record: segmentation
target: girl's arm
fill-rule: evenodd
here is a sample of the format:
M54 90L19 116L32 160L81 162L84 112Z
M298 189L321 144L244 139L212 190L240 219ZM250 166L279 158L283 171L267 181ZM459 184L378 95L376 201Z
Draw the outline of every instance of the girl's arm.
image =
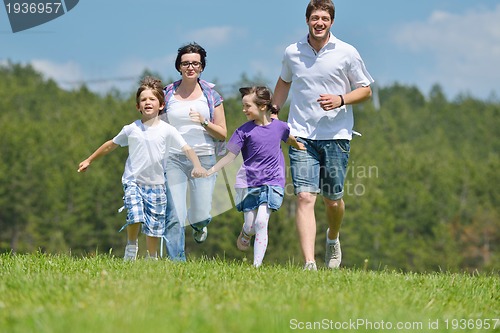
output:
M206 170L202 167L198 157L194 150L187 144L182 147L182 150L190 161L193 163L193 169L191 173L192 177L199 177L205 174Z
M216 172L220 170L225 166L233 162L237 156L233 153L232 152L228 152L225 156L218 161L214 166L207 171L206 176L209 176Z
M294 136L290 135L286 143L299 150L306 150L306 148L302 142L298 142Z
M79 164L78 172L85 172L86 170L94 160L109 153L118 147L117 143L116 145L111 139L103 144L92 154L86 159Z

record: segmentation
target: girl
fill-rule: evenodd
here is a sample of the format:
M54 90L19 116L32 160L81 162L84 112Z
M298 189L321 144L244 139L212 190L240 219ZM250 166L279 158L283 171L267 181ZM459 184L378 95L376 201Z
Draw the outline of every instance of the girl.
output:
M250 247L251 236L255 235L254 248L254 266L259 267L262 263L268 245L268 223L271 212L279 209L283 201L285 181L285 164L280 142L283 141L298 149L305 150L304 146L291 136L287 123L271 117L271 113L278 113L271 103L272 94L268 88L259 86L239 88L242 97L243 111L249 121L238 128L234 133L226 146L228 153L211 168L207 171L206 176L210 176L234 160L241 151L244 162L237 174L235 186L237 194L237 210L244 212L244 224L237 241L237 248L244 251Z

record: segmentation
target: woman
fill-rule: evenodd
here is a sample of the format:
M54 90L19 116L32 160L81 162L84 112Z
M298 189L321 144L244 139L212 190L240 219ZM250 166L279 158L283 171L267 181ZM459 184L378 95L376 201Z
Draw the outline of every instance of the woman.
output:
M199 78L206 65L206 51L199 45L195 43L190 43L178 49L175 66L181 75L182 79L165 87L165 110L164 119L177 129L189 145L194 149L203 167L209 170L216 162L216 150L217 142L226 139L227 131L222 96L213 89L214 85ZM190 173L194 165L178 149L172 149L165 164L167 192L168 196L167 219L165 235L167 250L171 259L185 261L184 244L184 228L187 219L193 230L193 235L196 242L201 243L206 240L208 233L207 225L212 221L210 213L212 202L212 196L216 179L216 174L206 178L193 178ZM189 208L186 201L189 196Z

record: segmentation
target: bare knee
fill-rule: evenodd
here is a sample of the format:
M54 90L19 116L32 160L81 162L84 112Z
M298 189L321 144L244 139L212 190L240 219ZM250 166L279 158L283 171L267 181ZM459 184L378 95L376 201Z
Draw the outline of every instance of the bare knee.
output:
M316 195L312 193L306 192L301 192L297 194L297 201L299 206L305 206L314 205L316 200Z
M343 209L344 207L344 203L343 199L333 200L329 200L331 199L324 198L324 202L327 208L330 209L334 210Z

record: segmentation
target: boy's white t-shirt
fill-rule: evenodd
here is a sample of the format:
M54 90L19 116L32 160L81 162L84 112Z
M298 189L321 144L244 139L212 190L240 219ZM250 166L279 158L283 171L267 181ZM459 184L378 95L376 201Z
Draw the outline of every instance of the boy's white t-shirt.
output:
M167 158L171 147L181 150L186 144L186 142L175 128L163 121L159 121L153 126L149 126L145 124L140 120L136 121L123 127L119 134L112 139L114 143L123 147L128 145L129 149L129 155L126 162L124 173L122 177L122 183L133 182L143 185L154 185L163 184L165 181L164 177L163 160Z

